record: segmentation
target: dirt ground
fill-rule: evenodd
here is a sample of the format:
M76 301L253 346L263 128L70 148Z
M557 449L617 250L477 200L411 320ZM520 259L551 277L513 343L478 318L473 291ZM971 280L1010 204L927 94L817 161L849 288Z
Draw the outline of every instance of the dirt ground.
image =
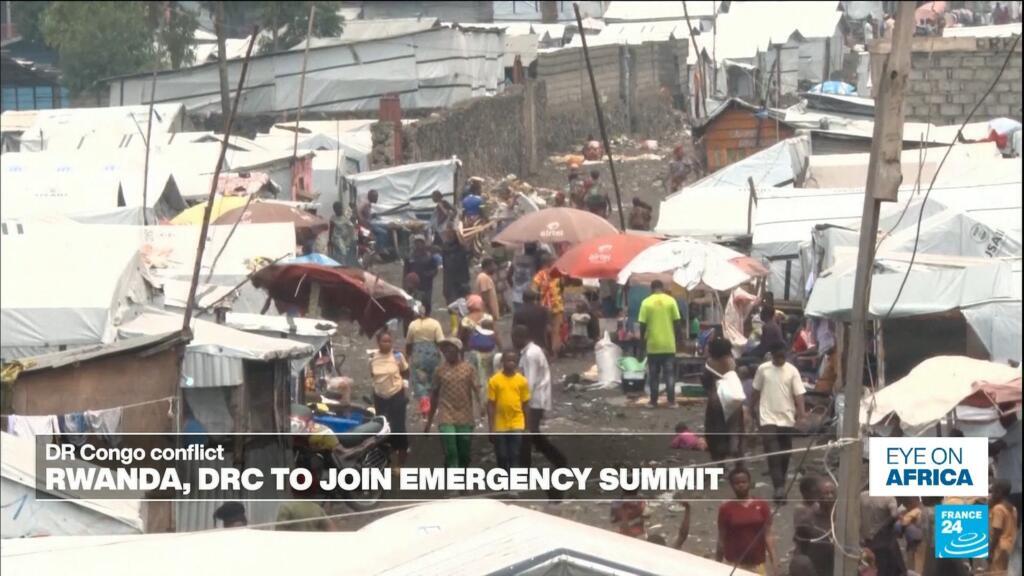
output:
M546 420L545 430L552 433L565 432L671 433L677 423L684 422L697 431L703 431L704 402L700 401L687 405L648 410L632 402L619 390L589 391L567 390L561 382L564 376L585 371L595 363L591 352L575 357L558 359L552 363L554 409ZM656 208L665 195L661 177L665 172L673 144L683 142L688 154L691 146L685 133L673 141L661 142L656 152L641 150L638 142L628 141L612 147L624 157L645 155L643 159L619 161L616 167L625 206L636 195ZM572 444L580 452L567 454L571 461L600 459L609 465L628 462L633 465L666 466L690 465L708 461L707 453L672 450L669 445L671 437L666 435L658 442L648 443L644 453L615 453L615 443L595 441ZM725 482L718 492L702 492L691 504L691 532L683 550L708 557L713 556L717 537L717 506L732 494ZM336 348L348 357L342 371L356 380L353 398L369 398L371 393L365 352L374 346L367 338L345 334L337 337ZM647 525L649 534L660 534L670 543L674 540L682 518L682 506L672 493L656 494L642 493L652 512ZM557 505L535 502L521 504L594 526L610 529L608 502L565 502ZM794 486L788 504L780 508L773 521L776 549L781 558L792 551L792 511L799 493ZM538 174L527 179L534 187L563 188L565 183L566 167L548 160ZM747 463L754 476L754 496L770 499L771 489L765 462L758 458ZM482 438L474 444L475 461L486 465L494 460L490 445ZM375 513L342 519L345 529L355 529L379 517ZM445 327L449 323L439 289L435 289L434 315ZM393 264L376 269L387 280L399 284L400 265ZM822 469L822 452L810 452L804 468L820 473ZM759 436L752 434L748 438L747 455L755 455L761 452ZM409 428L411 432L422 430L422 420L410 405ZM511 326L508 317L498 322L498 331L507 342ZM605 190L612 191L606 163L602 168ZM801 455L795 454L790 465L790 475L798 474L797 466ZM380 505L383 510L390 506L386 502ZM610 218L618 224L614 213Z

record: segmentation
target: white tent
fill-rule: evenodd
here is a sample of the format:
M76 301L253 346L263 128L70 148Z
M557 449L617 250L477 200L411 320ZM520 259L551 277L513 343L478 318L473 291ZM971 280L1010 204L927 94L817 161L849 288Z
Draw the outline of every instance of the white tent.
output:
M152 576L188 573L230 572L258 576L293 571L295 559L281 550L347 549L345 560L321 569L327 574L376 574L391 576L476 576L482 574L605 576L611 575L660 576L753 576L750 572L692 554L521 507L488 500L452 500L410 507L387 516L355 532L278 532L266 530L220 530L182 534L154 534L122 538L96 537L29 539L7 542L0 553L6 571L12 575L48 576L73 572L101 573L111 576L136 573L142 564ZM246 550L245 554L224 554L224 550ZM120 561L110 563L111 553ZM185 546L190 553L180 553Z
M143 137L147 130L149 106L113 106L98 108L66 108L38 111L32 124L20 137L20 151L25 152L50 151L64 151L78 148L83 138L101 134L114 134L118 135L137 134ZM183 131L189 126L182 103L163 103L154 106L152 121L152 134L159 134Z
M150 164L145 201L143 195L145 170L142 157L126 157L107 150L85 150L69 152L6 153L0 156L0 186L4 191L0 199L4 218L29 218L38 216L63 215L93 223L128 224L143 224L143 212L148 214L150 222L171 218L186 207L173 176L166 167L156 163Z
M3 355L5 359L22 357L55 350L59 346L76 346L112 342L116 336L115 325L130 314L135 306L148 302L150 297L144 264L137 242L132 242L120 227L88 226L78 224L50 225L4 222L0 254L0 324L3 334Z
M36 445L33 439L17 437L0 431L2 450L0 458L0 486L2 486L3 504L0 510L0 539L20 538L130 534L141 534L144 528L141 512L141 502L137 500L90 500L74 498L63 498L61 493L44 493L48 500L37 500ZM81 462L82 467L92 467L92 464Z
M752 178L756 188L767 187L791 187L795 178L802 172L805 160L810 156L810 138L806 136L798 136L778 143L719 170L686 187L686 188L705 187L749 187L748 179ZM671 199L674 194L666 198Z
M870 293L869 315L875 318L885 317L893 303L897 303L889 317L897 318L932 314L995 302L1012 301L1014 297L1012 269L1008 263L989 259L928 256L919 254L907 276L909 254L902 254L898 257L876 258ZM855 263L848 260L838 264L817 278L804 309L805 315L840 319L848 318L852 307L855 272Z
M373 210L386 218L401 215L407 217L414 217L414 213L427 213L434 207L431 198L432 191L439 190L445 198L452 200L454 193L456 172L460 163L454 156L453 159L409 164L346 176L346 182L350 187L354 187L359 200L363 199L370 189L378 190L379 200ZM332 214L332 203L339 199L321 195L318 212L321 216L328 217Z

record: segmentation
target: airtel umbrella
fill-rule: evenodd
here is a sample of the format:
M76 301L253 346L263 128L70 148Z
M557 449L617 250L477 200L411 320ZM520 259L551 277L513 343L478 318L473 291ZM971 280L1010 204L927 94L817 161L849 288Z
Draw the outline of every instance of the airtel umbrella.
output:
M660 238L654 236L623 233L616 233L591 239L572 247L554 263L554 267L567 275L575 278L598 279L615 279L621 269L629 263L634 257L645 249L661 242Z
M291 223L295 226L296 238L300 244L314 238L328 228L328 222L319 217L287 204L261 201L253 202L249 205L233 209L224 213L214 221L215 224L232 225L238 222L243 224L250 223Z
M670 274L675 283L689 290L707 288L719 291L730 290L754 278L767 275L768 270L756 260L723 246L690 238L680 237L661 242L642 251L619 272L618 284L627 284L633 279Z
M527 214L514 221L495 237L493 241L504 244L523 244L533 242L552 244L562 243L577 244L601 236L617 233L617 229L606 220L590 212L569 208L549 208Z

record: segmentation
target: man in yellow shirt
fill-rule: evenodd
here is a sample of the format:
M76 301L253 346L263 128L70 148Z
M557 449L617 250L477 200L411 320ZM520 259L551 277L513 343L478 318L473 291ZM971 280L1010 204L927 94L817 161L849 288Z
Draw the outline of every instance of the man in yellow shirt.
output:
M493 435L498 468L509 470L518 463L522 432L526 429L527 404L530 398L529 385L524 375L518 372L519 354L514 349L501 353L502 371L493 375L488 384L488 411L490 430Z
M655 279L651 284L651 295L642 301L639 311L638 318L642 339L646 344L647 379L650 392L650 407L656 409L659 395L660 380L664 378L667 389L667 398L670 406L675 404L674 370L677 336L681 335L681 317L676 300L665 292L663 282Z

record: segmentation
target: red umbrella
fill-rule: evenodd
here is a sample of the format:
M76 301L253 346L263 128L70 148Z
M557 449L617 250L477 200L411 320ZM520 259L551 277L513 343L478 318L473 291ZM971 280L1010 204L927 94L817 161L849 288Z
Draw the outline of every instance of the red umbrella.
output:
M615 233L594 238L573 246L554 263L555 267L566 275L577 278L615 279L623 267L644 249L661 242L661 237L623 233Z
M278 309L297 308L304 314L308 309L312 282L319 284L320 304L327 319L337 320L352 319L359 323L361 330L364 334L372 334L393 318L412 320L415 316L403 291L360 269L330 267L314 264L277 264L262 269L253 276L252 284L257 288L265 290L273 298Z
M532 242L553 244L562 243L577 244L600 236L618 233L617 229L606 220L590 212L569 208L550 208L526 214L513 222L494 238L495 242L506 244L522 244Z
M215 220L213 224L232 225L238 222L243 224L250 223L291 223L295 226L297 242L303 243L314 238L320 233L327 230L329 222L319 217L287 204L271 202L253 202L249 206L236 208L224 213Z

